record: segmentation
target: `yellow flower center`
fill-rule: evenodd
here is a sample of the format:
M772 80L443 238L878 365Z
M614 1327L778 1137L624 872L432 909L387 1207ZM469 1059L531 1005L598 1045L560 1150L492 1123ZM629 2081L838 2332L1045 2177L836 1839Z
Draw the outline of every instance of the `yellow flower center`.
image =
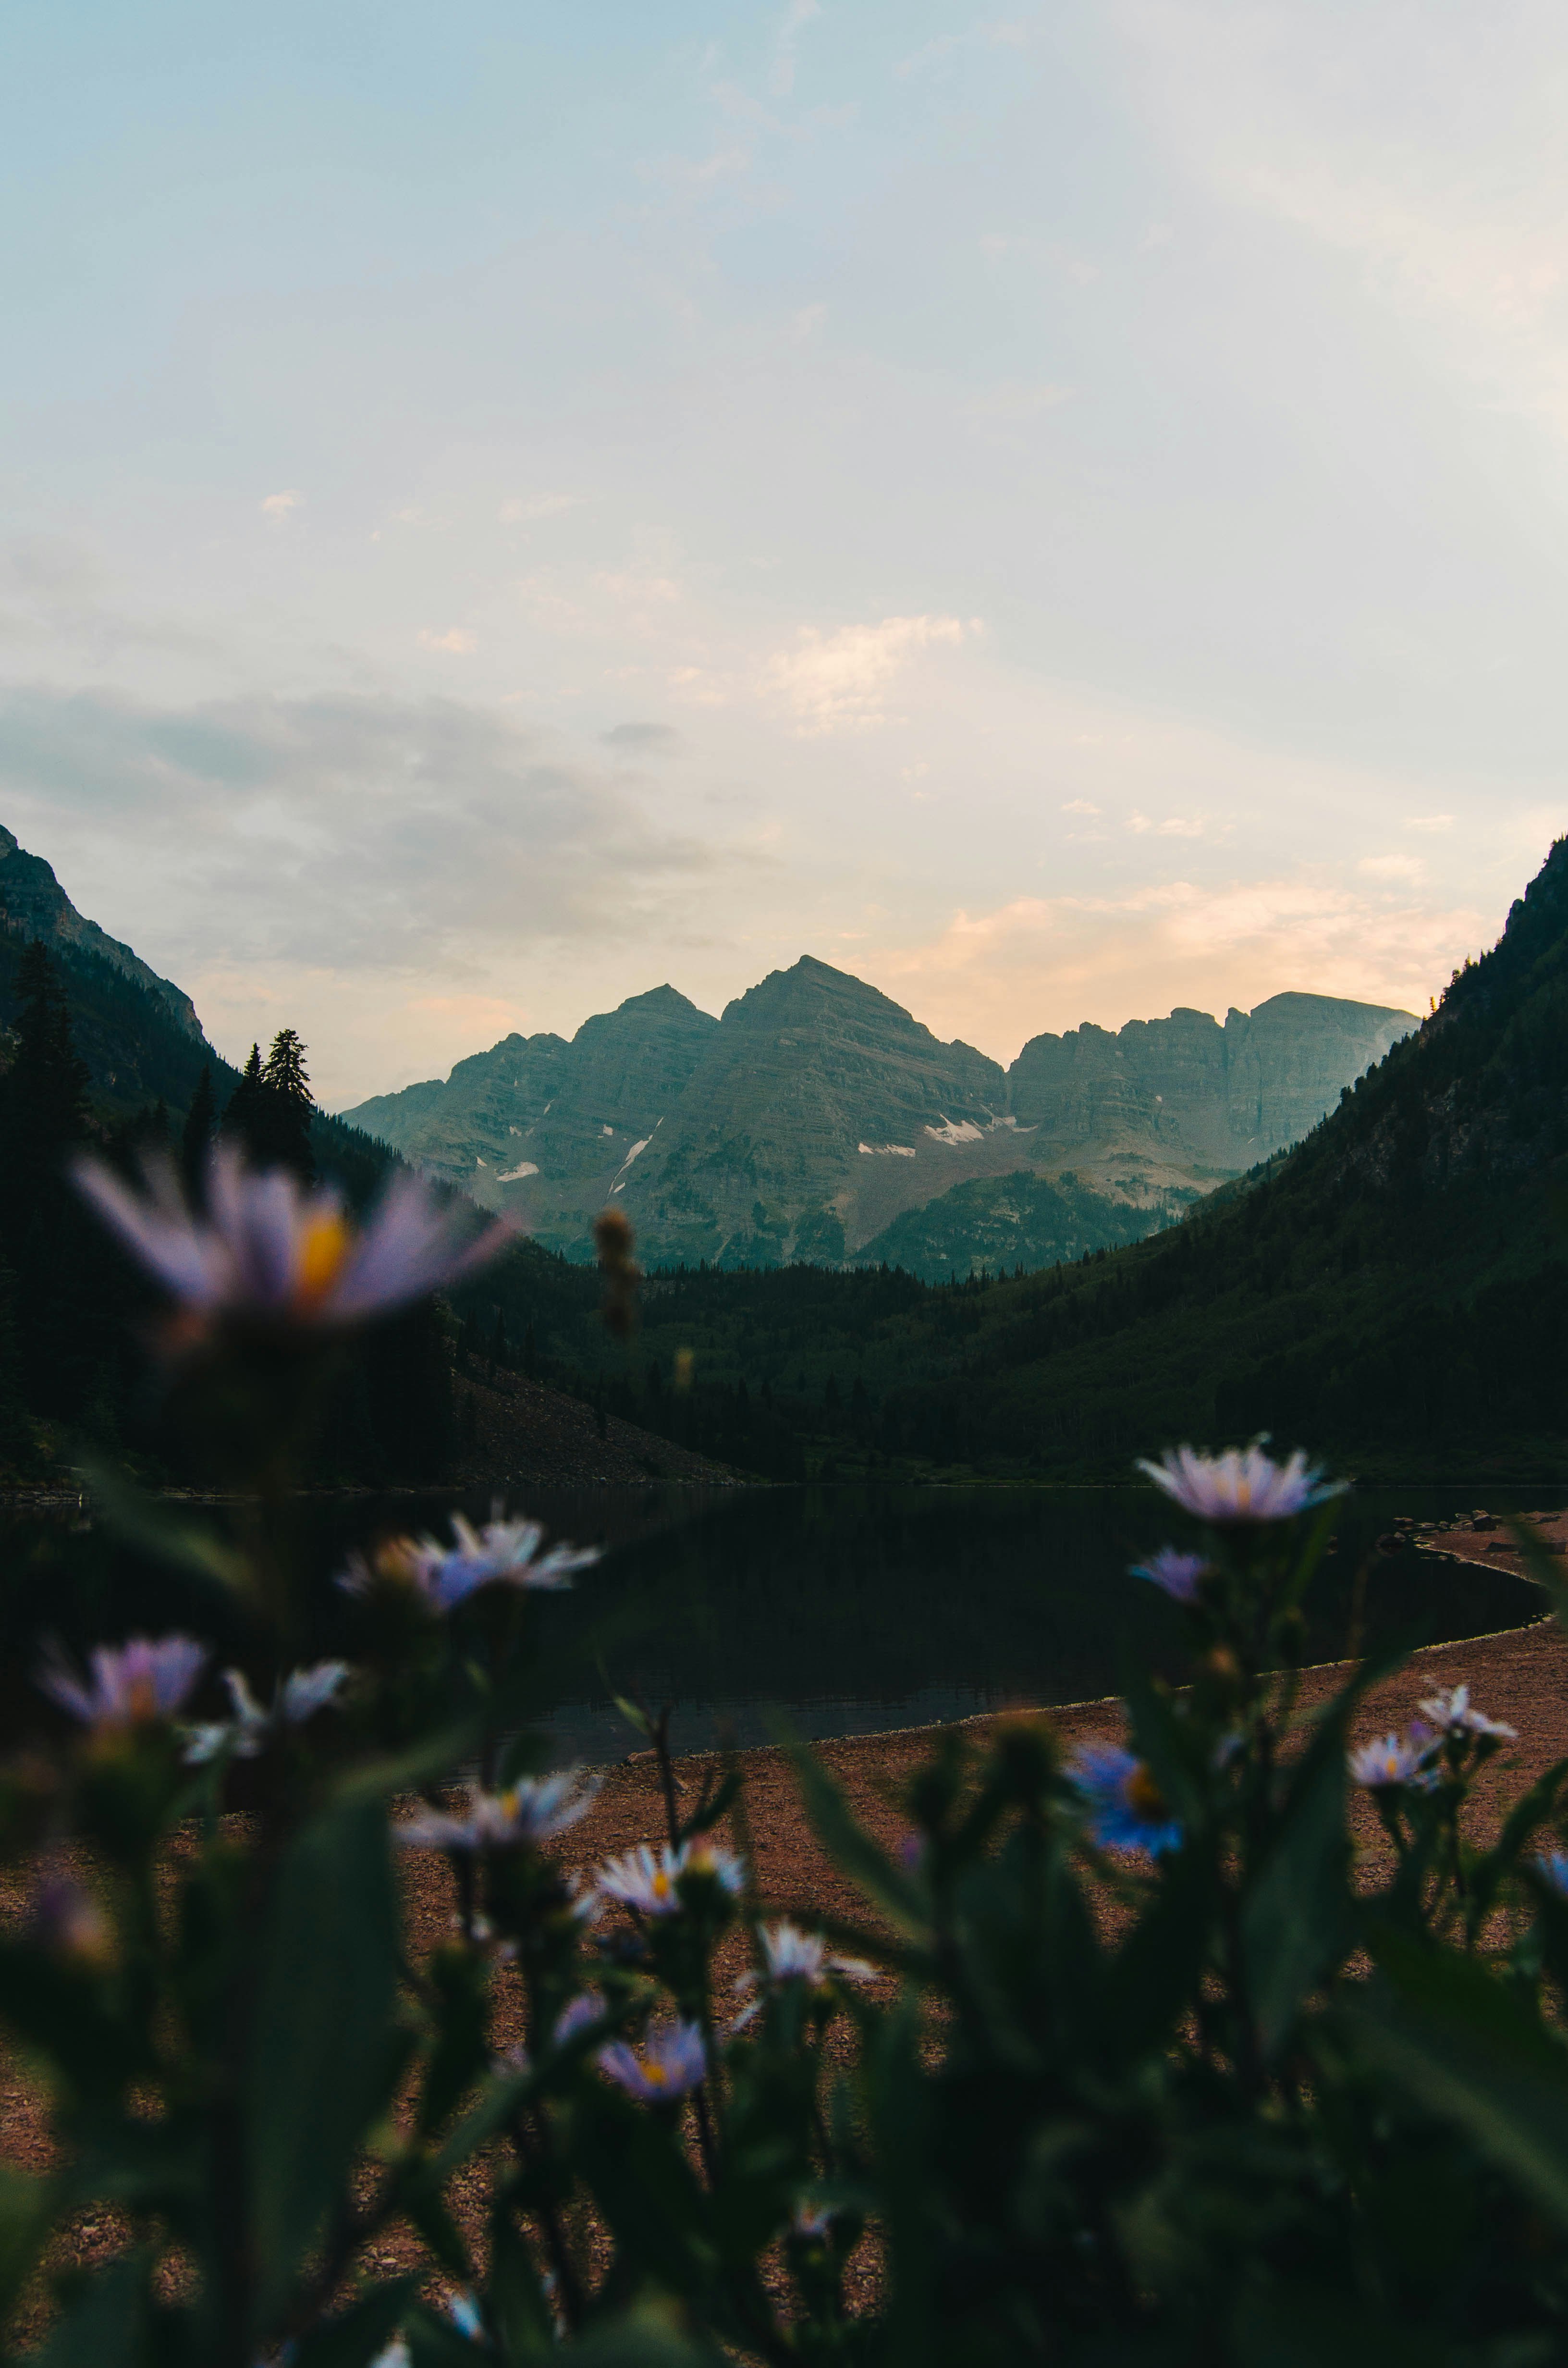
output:
M644 2078L651 2086L659 2087L667 2084L668 2075L666 2069L662 2064L642 2059L642 2068Z
M1167 1804L1145 1766L1140 1764L1127 1780L1125 1791L1129 1805L1141 1816L1150 1821L1168 1816Z
M654 1875L651 1888L655 1898L663 1901L673 1894L674 1886L669 1874L662 1870Z
M295 1304L306 1308L314 1307L326 1296L342 1269L353 1240L352 1233L345 1218L335 1211L324 1211L307 1220L300 1239L294 1291Z

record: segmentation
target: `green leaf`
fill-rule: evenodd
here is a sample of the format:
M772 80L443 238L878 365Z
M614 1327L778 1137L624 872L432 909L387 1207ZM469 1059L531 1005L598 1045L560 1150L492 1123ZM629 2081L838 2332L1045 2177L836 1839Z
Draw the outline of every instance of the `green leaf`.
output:
M151 2260L144 2250L118 2259L73 2296L40 2351L29 2358L27 2368L139 2368L147 2317L146 2282Z
M795 1773L812 1827L830 1856L901 1931L912 1938L924 1938L929 1931L929 1913L920 1885L892 1861L857 1820L841 1788L807 1747L780 1725L778 1736Z
M366 2368L390 2342L417 2294L421 2281L417 2275L406 2275L378 2286L345 2311L320 2325L300 2340L291 2356L291 2368Z
M1303 1998L1348 1948L1353 1934L1353 1912L1347 1884L1348 1847L1345 1820L1345 1714L1324 1720L1294 1772L1278 1831L1243 1906L1243 1946L1255 2024L1264 2058L1273 2059L1289 2036Z
M377 1805L369 1804L323 1816L294 1837L279 1870L262 1944L254 2013L246 2100L253 2203L252 2236L265 2320L276 2316L327 2210L338 2200L363 2133L386 2104L401 2059L392 2031L400 1962L399 1923L385 1816Z
M932 2094L920 2064L921 2021L918 1998L907 1992L866 2051L866 2088L881 2211L887 2226L890 2263L887 2357L903 2368L918 2368L936 2358L938 2234L934 2205Z
M164 1565L233 1591L243 1591L249 1584L249 1569L245 1558L210 1531L178 1516L163 1504L142 1492L112 1463L85 1454L75 1467L111 1535Z
M57 2191L51 2181L30 2175L11 2163L0 2163L0 2325L8 2319L17 2296L36 2266L46 2241L56 2203Z
M1464 2132L1473 2145L1559 2224L1568 2228L1568 2051L1544 2030L1522 1998L1472 1959L1426 1949L1385 1927L1371 1935L1371 1947L1387 1982L1366 2005L1345 2009L1342 2019L1359 2056L1430 2112Z
M651 2295L639 2301L631 2309L556 2351L551 2356L574 2368L722 2368L731 2355L687 2331L683 2315L676 2305L663 2297Z

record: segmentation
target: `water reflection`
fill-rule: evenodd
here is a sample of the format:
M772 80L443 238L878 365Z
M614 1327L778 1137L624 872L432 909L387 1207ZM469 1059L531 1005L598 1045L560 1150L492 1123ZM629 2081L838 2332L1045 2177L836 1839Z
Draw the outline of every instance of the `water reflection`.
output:
M1157 1667L1178 1667L1176 1615L1126 1567L1173 1533L1170 1519L1147 1489L874 1488L843 1486L710 1493L668 1488L545 1492L529 1502L555 1535L605 1543L606 1561L544 1610L551 1662L545 1703L557 1757L618 1758L634 1742L608 1698L612 1690L675 1705L674 1731L684 1748L766 1740L776 1707L805 1736L824 1737L948 1719L1011 1703L1074 1702L1114 1691L1129 1654ZM1337 1543L1310 1603L1311 1658L1335 1658L1346 1648L1356 1571L1368 1567L1367 1637L1431 1641L1483 1633L1540 1616L1540 1594L1508 1575L1414 1554L1380 1557L1374 1544L1399 1514L1437 1520L1471 1506L1477 1492L1418 1488L1358 1491L1342 1503ZM60 1520L6 1524L2 1689L16 1700L41 1634L51 1629L80 1646L101 1635L192 1623L225 1649L222 1608L184 1582ZM316 1578L317 1650L345 1644L347 1607L328 1583L348 1546L382 1530L440 1523L449 1499L319 1500L298 1507L301 1550ZM1488 1494L1493 1510L1546 1508L1568 1497L1541 1490Z

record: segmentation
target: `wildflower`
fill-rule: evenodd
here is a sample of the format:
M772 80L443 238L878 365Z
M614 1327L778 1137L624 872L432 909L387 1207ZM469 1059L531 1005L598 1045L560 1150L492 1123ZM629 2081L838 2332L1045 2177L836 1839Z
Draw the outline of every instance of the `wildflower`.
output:
M481 1587L498 1582L528 1589L560 1590L570 1587L574 1572L599 1561L601 1549L561 1543L540 1554L544 1533L541 1523L525 1520L509 1521L502 1518L500 1500L495 1500L490 1522L477 1531L460 1512L450 1518L454 1544L446 1547L434 1538L402 1538L384 1543L369 1565L362 1555L354 1554L337 1584L347 1592L368 1595L379 1580L413 1584L435 1611L449 1611Z
M149 1723L172 1716L185 1703L209 1657L206 1648L187 1636L176 1634L154 1640L135 1636L120 1646L96 1646L90 1656L91 1681L85 1681L74 1673L55 1644L34 1677L40 1690L85 1724L95 1727Z
M1510 1725L1492 1719L1471 1705L1468 1683L1442 1691L1417 1703L1420 1711L1440 1736L1517 1740L1517 1733Z
M1560 1847L1537 1853L1534 1862L1538 1873L1547 1886L1560 1897L1568 1898L1568 1855Z
M407 1847L468 1850L537 1845L570 1827L585 1813L597 1794L601 1781L574 1767L545 1778L523 1778L507 1789L493 1793L471 1786L467 1814L456 1816L426 1809L396 1827L397 1839Z
M657 1857L647 1844L605 1862L596 1879L600 1897L616 1901L642 1916L656 1918L677 1913L685 1903L678 1886L683 1877L706 1876L714 1880L732 1896L744 1888L744 1863L733 1854L705 1842L686 1843L678 1850L666 1846Z
M172 1163L149 1163L140 1194L98 1161L80 1160L73 1172L82 1194L175 1300L198 1334L229 1317L311 1328L362 1322L420 1297L489 1258L514 1230L503 1220L465 1242L459 1211L442 1207L425 1180L408 1172L395 1176L363 1231L352 1224L335 1189L305 1187L286 1169L252 1170L233 1145L220 1144L210 1156L204 1212L186 1200Z
M1102 1847L1142 1850L1154 1857L1182 1846L1183 1827L1174 1816L1144 1763L1119 1746L1092 1743L1080 1748L1068 1763L1067 1773L1086 1804L1093 1839Z
M827 2237L836 2213L831 2208L813 2204L801 2199L795 2205L791 2215L790 2235L803 2242L822 2242Z
M1320 1469L1308 1464L1304 1452L1298 1449L1285 1464L1276 1463L1256 1442L1244 1450L1230 1449L1216 1457L1204 1454L1187 1445L1166 1452L1159 1463L1141 1459L1138 1465L1164 1493L1192 1515L1215 1526L1236 1526L1285 1520L1341 1493L1346 1484L1324 1481Z
M101 1970L114 1964L119 1950L115 1931L97 1899L68 1871L57 1866L45 1871L28 1905L28 1938L51 1955L85 1970Z
M605 1999L597 1989L588 1988L571 1999L556 2019L551 2032L552 2043L558 2047L562 2046L580 2032L603 2021L608 2014Z
M1167 1546L1163 1547L1146 1563L1131 1566L1131 1575L1145 1577L1174 1600L1185 1606L1190 1606L1197 1601L1199 1580L1213 1567L1205 1556Z
M677 2021L673 2028L649 2033L640 2050L622 2041L611 2042L599 2051L597 2060L602 2071L628 2094L642 2102L676 2101L700 2084L707 2073L706 2048L701 2028L695 2022Z
M806 1932L786 1918L770 1924L756 1928L765 1963L761 1978L775 1987L798 1980L815 1989L824 1987L831 1973L858 1983L876 1981L877 1970L861 1960L830 1953L824 1935ZM755 1970L738 1975L733 1987L738 1993L756 1987L759 1976Z
M1416 1725L1404 1739L1392 1733L1352 1749L1347 1755L1347 1766L1352 1781L1362 1789L1380 1791L1411 1785L1426 1786L1433 1744L1426 1730Z
M231 1668L222 1673L234 1714L229 1720L199 1725L187 1730L185 1759L188 1765L205 1764L226 1748L236 1757L255 1758L273 1736L285 1727L301 1725L332 1702L350 1673L348 1663L341 1660L326 1660L290 1672L278 1688L271 1710L264 1710L255 1700L243 1671Z

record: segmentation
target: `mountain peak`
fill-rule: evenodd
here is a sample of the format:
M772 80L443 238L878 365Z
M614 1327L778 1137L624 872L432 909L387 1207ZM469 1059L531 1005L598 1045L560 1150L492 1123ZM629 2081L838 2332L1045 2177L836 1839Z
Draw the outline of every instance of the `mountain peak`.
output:
M10 830L0 825L0 928L52 947L68 947L101 961L156 997L168 1009L181 1029L199 1043L206 1042L194 1006L182 990L154 972L130 948L79 914L47 861L26 851Z

